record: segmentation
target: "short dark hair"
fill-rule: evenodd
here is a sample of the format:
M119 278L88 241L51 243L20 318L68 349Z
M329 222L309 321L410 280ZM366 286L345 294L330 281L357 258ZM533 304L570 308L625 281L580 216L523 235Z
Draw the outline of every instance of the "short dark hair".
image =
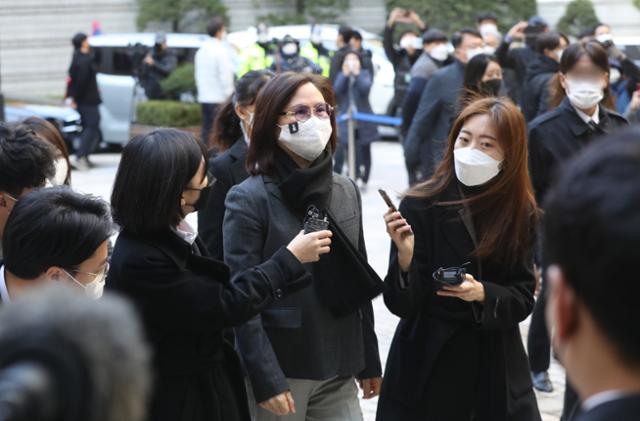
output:
M191 134L177 129L160 129L134 137L124 148L114 184L111 200L114 221L124 230L139 236L151 235L167 230L172 226L177 226L183 217L180 202L183 191L197 172L202 161L207 159L207 151L205 146Z
M61 186L36 190L25 195L17 202L9 216L4 232L3 243L4 263L8 271L23 279L35 279L52 266L57 266L73 273L80 264L91 257L99 246L112 235L113 229L108 204L98 197L78 193L65 186Z
M64 184L69 185L71 184L71 164L69 158L69 151L65 141L59 129L52 123L39 117L31 116L22 121L22 124L30 128L43 140L51 144L56 148L67 163L67 173L65 177ZM58 154L54 154L54 158L58 159Z
M435 42L447 42L448 40L447 35L443 31L433 28L428 30L423 33L422 38L423 44L429 44Z
M480 83L489 64L492 62L498 63L497 58L493 55L486 54L482 53L475 56L470 60L465 67L464 77L464 81L463 85L466 90L471 91L475 93L479 93L480 87Z
M350 27L345 25L341 25L338 29L338 35L342 36L344 42L347 43L349 42L353 34L353 29Z
M323 95L325 102L335 107L336 103L335 96L331 83L328 79L318 75L289 72L284 72L276 76L264 86L258 95L255 106L256 111L246 163L248 172L254 175L259 174L273 174L275 170L274 163L275 152L277 147L277 121L281 113L300 87L311 82ZM332 151L335 151L336 143L336 124L334 111L330 117L332 132L329 143Z
M246 106L254 104L259 92L264 86L274 75L270 70L252 70L243 75L235 84L235 91L227 101L221 105L217 113L210 139L208 143L210 148L216 147L221 151L228 149L243 135L241 127L241 122L235 110L235 105Z
M568 283L586 306L602 332L614 345L623 360L636 367L640 366L640 331L630 319L637 312L640 284L633 276L633 269L637 264L640 251L640 169L640 131L637 127L610 136L588 147L566 166L562 175L548 193L545 204L544 230L546 261L560 267Z
M358 31L357 30L353 30L351 33L351 39L353 39L361 41L363 40L362 34Z
M482 39L482 35L476 30L471 28L464 28L460 30L455 32L452 37L451 41L454 48L458 48L464 40L465 35L474 37Z
M559 47L561 40L564 39L568 46L570 44L568 38L564 35L558 32L554 31L547 31L549 32L544 32L537 36L535 44L535 51L538 53L543 54L545 50L554 50Z
M15 196L20 195L24 189L42 187L55 173L53 147L39 138L37 134L27 126L19 124L0 123L0 190Z
M209 36L214 37L225 27L225 23L224 19L220 16L215 16L211 18L207 24L206 29Z
M476 22L479 23L486 20L491 20L496 22L497 24L498 19L496 14L494 12L488 11L484 11L479 13L478 13L476 17Z
M73 46L75 50L79 50L81 48L82 44L88 37L85 33L79 32L74 35L71 41Z

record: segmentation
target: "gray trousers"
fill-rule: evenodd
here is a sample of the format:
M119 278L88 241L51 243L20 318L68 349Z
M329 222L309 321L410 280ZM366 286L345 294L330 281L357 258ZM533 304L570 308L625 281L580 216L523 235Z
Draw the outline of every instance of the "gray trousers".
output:
M347 378L335 378L324 381L317 381L297 379L287 379L296 408L296 413L283 416L276 415L257 406L255 418L252 413L252 418L256 421L364 421L358 398L358 388L353 377ZM250 397L250 406L255 402Z

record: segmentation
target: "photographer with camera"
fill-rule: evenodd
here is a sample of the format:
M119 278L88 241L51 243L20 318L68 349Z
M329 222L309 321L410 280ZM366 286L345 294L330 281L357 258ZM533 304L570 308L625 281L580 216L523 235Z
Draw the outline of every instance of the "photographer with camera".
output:
M273 64L270 66L270 70L277 73L289 72L322 74L323 70L321 66L315 63L308 58L300 55L300 43L290 35L286 34L278 44L278 49L275 56Z
M388 232L393 241L384 297L387 307L401 318L390 350L378 408L377 421L426 419L456 421L480 420L503 421L540 421L540 417L518 324L532 312L534 301L533 250L537 217L537 207L528 173L526 129L523 115L508 99L486 98L472 103L457 118L450 133L448 147L442 162L432 178L410 190L400 205L399 212L391 208L384 216Z
M146 95L150 100L163 99L167 99L160 84L177 66L177 59L173 53L168 51L166 34L162 33L158 33L155 38L154 46L152 50L147 52L141 64L143 68L140 72L141 84L145 90Z

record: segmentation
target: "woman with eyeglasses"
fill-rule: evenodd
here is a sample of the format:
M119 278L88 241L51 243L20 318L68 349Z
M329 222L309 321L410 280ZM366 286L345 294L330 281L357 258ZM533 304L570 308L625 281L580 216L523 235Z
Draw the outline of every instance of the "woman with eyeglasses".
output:
M257 96L256 111L247 160L247 168L252 176L239 185L232 188L227 196L224 226L224 256L233 273L239 273L246 267L257 265L269 258L285 243L287 238L313 225L326 227L327 221L335 221L336 226L328 225L330 230L341 233L361 257L366 255L362 226L360 195L355 183L347 178L333 173L333 152L336 144L333 91L327 78L307 74L283 73L271 80ZM337 310L331 299L343 297L346 291L339 288L327 290L328 285L348 285L354 278L345 268L332 264L334 258L342 257L337 250L339 235L334 235L332 250L320 263L306 266L314 280L314 287L303 290L268 305L253 319L236 330L238 345L252 386L258 421L339 420L362 420L356 380L360 382L366 399L378 395L381 371L370 298L359 305Z
M215 181L206 171L207 150L194 136L175 129L162 129L133 138L124 148L111 199L114 220L121 228L112 256L106 287L130 298L138 308L154 355L154 392L148 417L149 421L250 421L242 371L234 348L231 328L248 320L270 303L307 286L311 280L302 264L319 260L319 255L329 252L330 241L325 232L306 234L293 233L271 257L257 265L245 266L231 283L228 267L222 262L208 257L205 246L184 217L200 208L202 196Z

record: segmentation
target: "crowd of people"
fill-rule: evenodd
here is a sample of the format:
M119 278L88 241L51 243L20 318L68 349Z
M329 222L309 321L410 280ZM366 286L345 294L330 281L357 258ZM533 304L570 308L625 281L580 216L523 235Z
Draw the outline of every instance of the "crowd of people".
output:
M548 374L552 349L568 373L563 420L636 420L640 413L640 337L631 320L639 289L632 270L640 249L640 130L626 128L640 108L639 69L613 44L608 25L600 24L577 41L550 29L539 16L517 23L503 38L493 13L480 13L477 28L462 28L450 36L425 24L414 11L393 9L385 28L384 48L396 72L393 112L404 117L401 133L410 186L397 208L391 203L383 218L392 248L384 280L368 265L361 195L369 179L375 124L357 123L357 173L342 176L348 134L343 116L352 107L370 114L369 95L375 68L358 32L341 27L337 52L320 54L293 71L302 46L294 39L285 39L274 62L258 60L255 50L248 57L256 64L235 81L226 64L216 74L202 71L223 55L224 21L215 16L208 27L210 38L196 54L196 77L203 116L203 138L168 127L134 137L123 149L109 202L72 190L69 152L54 126L37 118L0 126L0 294L2 307L32 289L59 281L97 301L105 291L128 298L136 308L153 354L153 387L146 420L193 421L363 420L357 389L366 400L379 396L376 420L541 421L535 390L553 391ZM89 125L100 98L79 89L79 80L95 78L88 56L87 36L76 36L69 95ZM383 371L371 300L381 294L388 309L400 318ZM393 31L397 22L415 24L393 44ZM531 316L527 352L518 325ZM96 136L88 125L80 158ZM147 65L163 60L160 46ZM185 219L197 211L197 229Z

